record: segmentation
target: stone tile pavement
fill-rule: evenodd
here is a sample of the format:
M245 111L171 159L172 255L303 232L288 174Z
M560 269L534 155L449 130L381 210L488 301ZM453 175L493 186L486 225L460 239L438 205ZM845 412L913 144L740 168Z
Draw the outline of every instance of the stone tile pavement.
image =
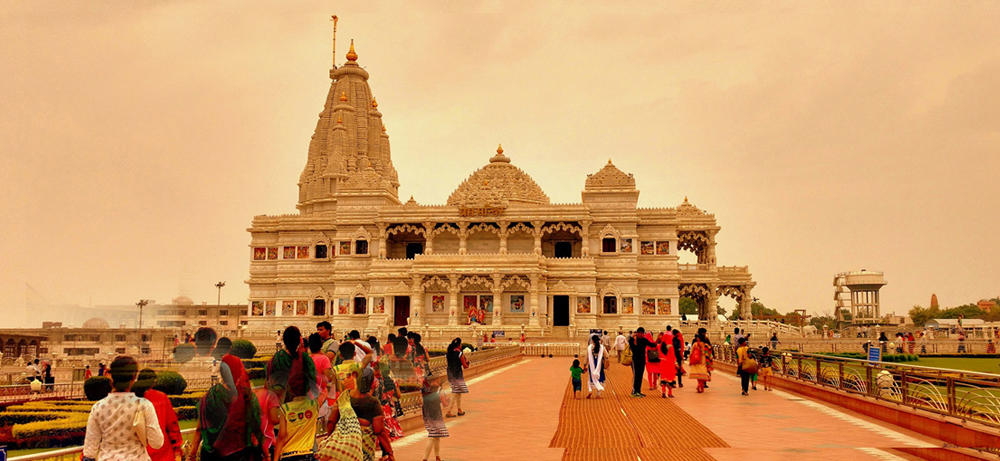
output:
M573 358L530 358L469 380L470 393L464 399L465 416L446 420L451 436L442 441L442 459L449 461L476 460L586 460L619 461L698 460L739 461L790 459L797 461L826 460L872 460L893 461L919 459L894 449L902 447L941 447L942 443L864 416L781 391L766 392L761 385L747 397L740 396L738 378L718 371L705 394L696 394L693 381L685 380L686 387L675 390L676 399L661 399L657 391L646 391L648 398L630 398L631 370L615 363L610 370L605 400L573 400L568 370ZM395 442L398 461L421 460L427 434L418 432Z

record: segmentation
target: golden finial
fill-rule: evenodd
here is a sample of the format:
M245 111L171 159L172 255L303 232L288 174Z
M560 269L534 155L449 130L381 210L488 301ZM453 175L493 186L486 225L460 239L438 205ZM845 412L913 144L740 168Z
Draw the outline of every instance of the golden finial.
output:
M386 132L386 126L384 125L382 125L381 129L383 133Z
M347 97L346 92L342 92L342 93L340 96L340 101L343 102L347 102L348 98Z
M378 105L376 98L373 97L372 106L373 108L377 109Z
M613 163L612 162L611 158L609 158L608 163L609 165Z
M338 118L336 122L336 123L341 124L342 124L342 120L341 116L338 116Z
M503 152L502 145L498 144L497 154L502 154Z
M353 40L352 38L350 49L346 56L347 60L351 62L355 62L357 60L358 56L354 48Z
M685 196L684 201L686 203L688 203L688 198L689 197Z

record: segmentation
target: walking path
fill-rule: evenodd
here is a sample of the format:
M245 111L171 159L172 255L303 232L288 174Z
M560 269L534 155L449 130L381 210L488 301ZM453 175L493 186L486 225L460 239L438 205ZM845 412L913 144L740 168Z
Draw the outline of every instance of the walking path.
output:
M569 380L570 358L528 359L469 380L470 393L462 404L468 415L446 420L451 436L442 442L442 459L449 461L507 459L555 460L654 461L664 460L710 461L790 459L801 461L838 459L895 461L918 459L893 448L941 447L942 443L861 415L781 391L766 392L761 385L747 397L741 396L737 378L718 371L705 394L695 394L694 381L686 381L686 387L675 390L676 399L661 399L658 391L645 390L647 398L630 398L631 372L627 367L612 363L604 400L575 400ZM399 461L422 460L427 435L421 431L394 442Z

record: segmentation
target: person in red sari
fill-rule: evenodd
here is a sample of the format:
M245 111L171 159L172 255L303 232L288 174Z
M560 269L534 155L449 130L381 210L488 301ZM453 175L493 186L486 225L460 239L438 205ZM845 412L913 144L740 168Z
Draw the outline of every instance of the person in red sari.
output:
M188 455L190 460L196 459L199 452L201 461L248 461L262 458L264 438L261 428L260 406L256 397L251 390L249 377L240 359L228 353L231 342L228 338L223 338L219 343L220 352L225 351L220 364L220 372L221 382L212 386L202 398L198 406L199 420L192 442L192 448ZM195 335L196 349L199 355L207 355L213 348L216 336L214 330L202 327Z
M697 393L703 393L707 382L711 380L711 372L713 367L712 360L713 351L705 336L706 333L699 331L692 341L692 347L689 359L690 369L690 378L697 380Z
M647 361L647 371L651 366L659 379L659 385L661 389L661 396L664 398L674 398L672 391L676 384L675 382L677 369L676 357L673 348L673 334L669 333L659 335L657 342L651 347L656 349L658 353L660 361L655 363L651 363Z
M151 461L180 461L183 457L182 445L184 441L181 435L177 416L167 395L163 392L152 388L156 383L156 372L148 367L139 372L137 379L132 388L133 393L138 397L143 398L151 402L155 410L164 441L163 445L157 450L147 445L146 449Z

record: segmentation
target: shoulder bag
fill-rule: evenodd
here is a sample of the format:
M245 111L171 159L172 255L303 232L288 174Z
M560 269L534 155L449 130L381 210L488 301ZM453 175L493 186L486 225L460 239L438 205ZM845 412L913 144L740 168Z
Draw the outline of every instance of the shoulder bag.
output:
M136 411L133 419L132 426L134 432L144 448L147 446L146 425L146 421L144 413L142 410L142 399L139 398Z

